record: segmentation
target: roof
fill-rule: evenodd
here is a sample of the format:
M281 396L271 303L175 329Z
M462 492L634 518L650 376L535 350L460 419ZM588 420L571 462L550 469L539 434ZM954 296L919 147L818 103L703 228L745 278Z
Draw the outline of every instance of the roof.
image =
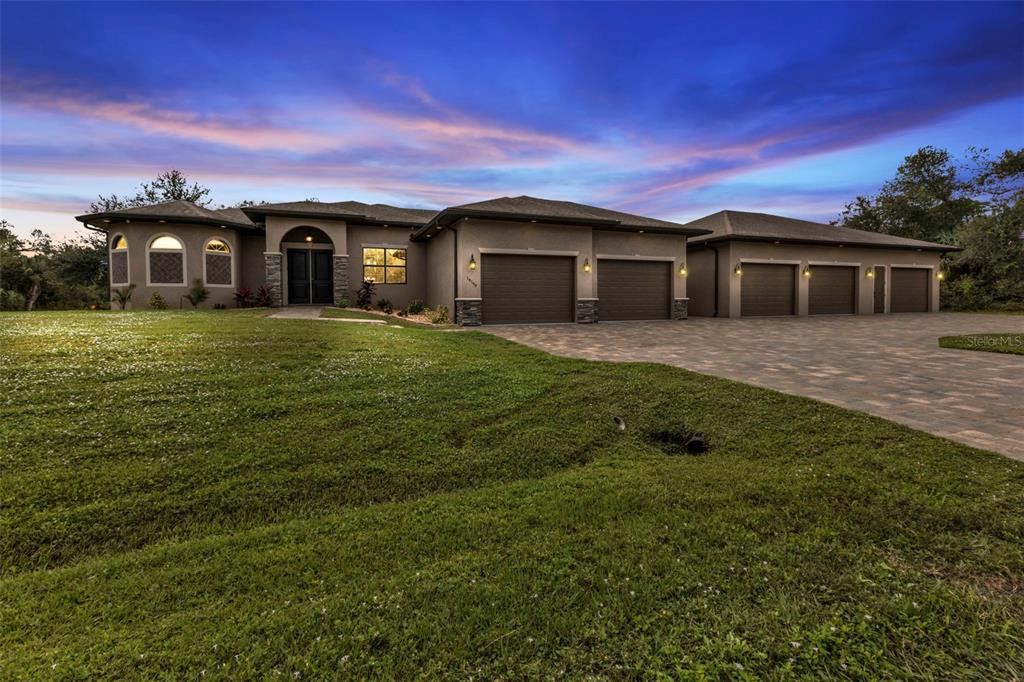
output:
M705 235L709 230L632 214L567 201L549 200L526 196L514 197L504 197L446 208L413 234L413 238L433 233L463 217L517 220L527 219L533 222L584 225L634 231L646 231L686 235Z
M728 210L724 210L687 223L686 226L711 230L712 234L696 238L691 241L692 246L733 239L759 241L782 241L800 243L818 243L832 245L852 245L879 248L899 248L941 251L956 251L956 247L925 241L907 238L761 213Z
M410 209L381 204L368 204L356 201L329 202L309 201L300 201L249 206L242 209L248 216L260 219L268 215L301 216L344 220L356 223L389 224L417 227L426 223L438 211L425 209Z
M105 223L127 221L133 219L156 220L229 226L239 228L255 228L254 224L241 210L232 208L213 210L205 208L184 200L175 200L146 206L129 208L76 216L76 220L85 223Z

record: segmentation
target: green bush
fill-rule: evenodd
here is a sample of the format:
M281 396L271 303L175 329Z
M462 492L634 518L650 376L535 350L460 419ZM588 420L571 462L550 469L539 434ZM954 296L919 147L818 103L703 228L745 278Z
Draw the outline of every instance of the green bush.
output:
M347 308L351 307L351 302L349 298L345 297L339 299L336 304L337 307L342 308Z
M5 289L0 289L0 310L24 310L26 302L24 295L16 291Z
M158 292L154 292L151 296L149 302L149 308L156 310L163 310L167 309L167 304L164 298Z
M410 302L406 309L407 313L413 315L420 314L425 310L425 306L423 301L418 299Z
M378 299L377 305L378 309L390 315L393 311L393 306L389 299L385 298Z
M446 324L450 323L449 310L445 305L438 305L436 309L428 313L429 319L432 324Z

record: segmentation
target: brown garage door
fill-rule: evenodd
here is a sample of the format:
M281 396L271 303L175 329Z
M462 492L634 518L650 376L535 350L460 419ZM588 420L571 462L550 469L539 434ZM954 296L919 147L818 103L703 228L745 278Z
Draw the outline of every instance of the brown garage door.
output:
M747 263L742 266L743 275L740 281L741 295L741 316L777 316L794 315L796 311L795 279L796 273L794 265Z
M851 314L855 313L856 268L844 266L819 266L811 266L811 276L809 284L808 313L812 315L821 314Z
M671 262L664 261L614 260L602 259L598 265L598 307L599 321L669 319L671 308Z
M930 270L919 268L893 268L890 284L890 311L894 313L901 312L928 312Z
M482 323L487 324L573 322L575 315L574 276L575 272L574 257L491 254L483 254L481 258Z

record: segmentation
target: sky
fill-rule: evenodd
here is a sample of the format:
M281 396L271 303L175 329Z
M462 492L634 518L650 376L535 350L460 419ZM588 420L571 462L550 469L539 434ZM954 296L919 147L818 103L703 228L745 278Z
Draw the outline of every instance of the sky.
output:
M211 189L215 205L251 200L354 200L431 208L520 194L587 203L681 222L724 209L761 211L814 220L832 220L855 195L875 192L905 156L927 144L961 155L972 145L994 151L1024 146L1024 3L755 3L573 3L447 4L239 3L21 3L0 2L0 211L23 235L35 228L66 236L98 194L123 193L174 167Z

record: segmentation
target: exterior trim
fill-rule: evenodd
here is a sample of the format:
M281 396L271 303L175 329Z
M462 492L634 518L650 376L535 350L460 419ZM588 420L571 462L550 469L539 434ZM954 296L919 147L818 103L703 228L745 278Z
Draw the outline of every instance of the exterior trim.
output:
M930 265L912 264L908 264L892 263L887 266L893 268L910 268L925 269L934 270L935 266Z
M941 245L927 246L922 246L902 244L889 244L867 243L844 241L829 241L809 239L797 239L785 237L764 237L725 235L719 237L703 238L698 237L696 241L688 240L688 246L695 247L707 246L713 244L732 241L745 242L776 243L780 245L796 244L853 248L867 248L924 251L951 252L962 251L957 247Z
M498 248L482 247L478 249L479 253L484 254L524 255L551 256L556 256L579 257L580 251L568 251L548 250L534 249L530 248L526 249L516 249Z
M852 267L862 267L862 262L848 262L826 261L809 261L807 261L807 266L829 266Z
M265 251L264 253L263 251L263 255L282 255L282 251Z
M458 301L482 301L482 298L478 297L456 297L455 300Z
M757 258L741 258L738 260L742 263L765 264L799 265L803 262L799 260L769 259Z
M645 256L637 254L630 255L606 254L596 254L594 259L603 260L628 260L651 261L673 262L677 260L675 257L669 256Z
M215 288L234 288L236 281L236 245L229 239L225 237L216 236L210 237L203 241L202 256L202 260L203 278L204 286ZM222 241L228 244L229 250L228 256L231 258L231 284L212 284L207 281L207 247L209 242L214 240Z
M162 287L187 286L188 279L187 256L187 252L184 240L172 233L168 232L161 232L151 236L147 241L145 250L146 270L146 282L148 287ZM152 252L161 253L180 253L182 258L182 281L178 283L162 282L155 283L151 281L151 268L150 255ZM152 249L151 244L157 239L164 236L172 237L181 245L181 249Z

